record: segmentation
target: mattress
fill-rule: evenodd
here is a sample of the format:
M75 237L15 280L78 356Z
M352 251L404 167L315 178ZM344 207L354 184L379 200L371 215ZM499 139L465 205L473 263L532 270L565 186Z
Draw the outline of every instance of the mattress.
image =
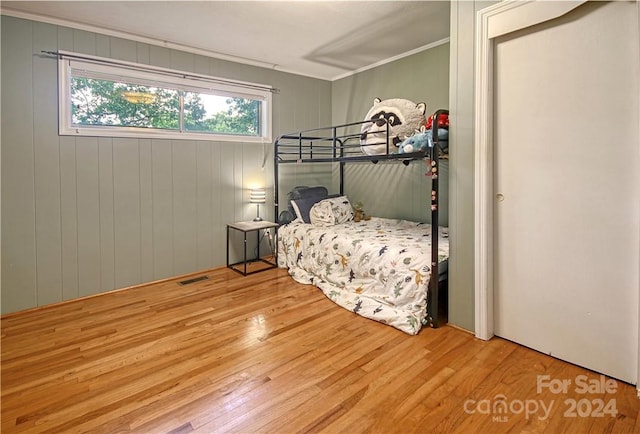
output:
M360 315L392 326L409 334L416 334L422 326L426 313L427 294L431 271L431 225L407 221L374 217L370 221L350 222L328 226L317 226L296 221L278 228L278 266L286 269L297 282L316 285L330 299L339 305ZM449 248L448 237L448 228L440 227L438 248L439 268L446 269Z

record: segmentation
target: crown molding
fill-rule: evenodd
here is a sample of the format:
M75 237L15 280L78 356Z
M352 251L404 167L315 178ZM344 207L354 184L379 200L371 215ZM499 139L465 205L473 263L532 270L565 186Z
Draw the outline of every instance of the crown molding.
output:
M364 67L333 77L330 81L335 81L375 68L418 53L450 42L450 38L449 37L442 39L406 52L374 63Z
M274 70L285 73L293 74L331 82L354 75L359 73L441 45L449 42L449 38L443 39L358 69L341 74L331 78L324 77L289 69L277 64L227 54L150 37L128 32L111 29L64 19L10 9L0 5L0 15L5 15L13 17L81 30L134 41L195 54L226 61Z
M0 15L5 15L17 18L30 20L65 27L126 39L134 41L195 54L232 62L270 69L277 69L275 64L212 51L196 47L181 44L127 32L110 29L106 28L48 16L9 9L5 7L0 7Z

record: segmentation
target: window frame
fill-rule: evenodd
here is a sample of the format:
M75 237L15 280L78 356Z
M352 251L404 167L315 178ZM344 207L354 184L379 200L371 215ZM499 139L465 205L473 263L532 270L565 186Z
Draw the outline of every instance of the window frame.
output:
M59 135L66 136L125 137L130 138L196 140L253 143L267 143L272 141L272 96L273 90L270 86L219 78L136 63L103 58L81 54L59 51L58 55L59 123ZM260 101L259 118L259 135L243 135L230 133L202 132L180 129L172 130L121 126L77 125L72 124L71 95L71 81L74 76L100 79L114 81L142 83L150 86L231 97L236 97ZM184 113L181 106L181 118ZM82 72L74 75L74 71Z

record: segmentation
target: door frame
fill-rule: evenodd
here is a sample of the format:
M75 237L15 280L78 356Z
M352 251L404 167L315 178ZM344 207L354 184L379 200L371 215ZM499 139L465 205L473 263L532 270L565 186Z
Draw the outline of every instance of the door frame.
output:
M494 296L494 262L493 229L494 225L493 206L493 181L494 177L493 158L493 65L495 38L540 23L562 16L586 2L582 0L555 2L544 2L546 7L539 7L541 2L533 0L507 0L478 11L476 18L475 51L476 56L475 77L475 105L474 128L475 143L474 154L474 283L475 307L475 334L477 338L487 340L494 336L494 312L493 308ZM640 379L640 320L639 323L639 348L638 377ZM640 1L636 0L639 24L640 22ZM640 380L637 387L640 397ZM637 126L640 132L640 116Z

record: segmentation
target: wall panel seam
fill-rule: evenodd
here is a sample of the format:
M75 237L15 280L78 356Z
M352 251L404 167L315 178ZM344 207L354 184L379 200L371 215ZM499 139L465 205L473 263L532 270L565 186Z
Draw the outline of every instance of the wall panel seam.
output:
M35 180L36 176L36 157L35 134L35 114L32 110L31 123L31 139L32 153L33 157L32 162L34 178L33 187L33 206L34 218L33 223L34 245L34 275L35 285L34 289L35 295L35 302L36 306L39 306L39 289L38 266L38 241L37 232L38 210L36 197L36 184ZM35 57L32 57L31 64L30 78L32 90L34 87L34 67ZM35 32L35 28L31 24L31 51L33 52L34 49L33 44ZM32 106L36 107L35 93L32 91Z

